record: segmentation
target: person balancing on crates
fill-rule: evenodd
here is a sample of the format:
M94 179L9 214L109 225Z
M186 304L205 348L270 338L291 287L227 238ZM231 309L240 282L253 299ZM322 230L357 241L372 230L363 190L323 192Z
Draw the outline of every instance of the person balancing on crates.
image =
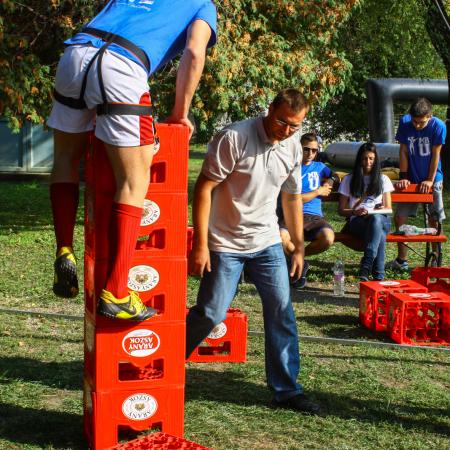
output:
M395 139L400 143L400 180L396 185L396 189L405 189L412 183L419 185L419 192L424 193L432 191L433 195L433 203L429 209L430 216L429 223L431 227L438 228L438 223L443 221L445 217L442 192L443 192L443 173L441 168L440 153L446 138L446 127L443 121L433 116L431 102L425 98L417 98L410 107L409 113L401 118ZM417 203L402 203L396 206L395 222L397 229L406 223L409 217L417 215ZM404 244L398 243L398 257L386 266L395 270L408 270L407 253L407 248Z
M95 136L104 143L117 185L107 239L110 243L107 280L98 302L98 313L111 318L141 321L155 315L155 310L144 305L136 292L127 290L128 274L138 235L145 195L149 186L150 170L156 138L154 130L149 89L147 78L182 52L177 74L175 102L172 113L166 122L187 125L192 136L193 126L188 117L189 107L203 71L206 49L216 42L216 8L210 0L174 0L168 1L110 0L97 16L73 37L65 42L66 48L57 68L53 105L48 124L54 131L54 164L51 176L50 193L57 247L53 290L56 295L70 298L78 295L78 285L76 261L73 251L73 234L79 197L79 163L87 143L88 133L95 128Z

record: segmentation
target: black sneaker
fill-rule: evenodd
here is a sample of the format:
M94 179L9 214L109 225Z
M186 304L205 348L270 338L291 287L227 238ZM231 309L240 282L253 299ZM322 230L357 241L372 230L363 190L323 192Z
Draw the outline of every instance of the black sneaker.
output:
M307 282L307 274L309 270L310 266L308 262L304 260L304 264L302 272L300 278L296 281L292 283L292 287L295 289L302 289L306 286Z
M321 416L325 414L321 406L310 399L304 394L299 394L292 397L282 401L272 400L271 406L275 408L291 409L303 413L313 415L317 415Z
M61 247L57 252L56 259L54 263L54 276L53 291L55 295L65 298L73 298L77 296L79 291L77 275L77 266L75 256L71 247Z

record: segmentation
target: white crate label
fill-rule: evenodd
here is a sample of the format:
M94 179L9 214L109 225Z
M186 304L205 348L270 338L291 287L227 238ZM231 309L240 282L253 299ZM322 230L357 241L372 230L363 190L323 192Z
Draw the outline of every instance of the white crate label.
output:
M160 207L156 203L151 200L145 199L144 203L140 226L146 226L154 224L158 220L160 216Z
M129 397L123 402L122 407L122 413L128 418L136 421L145 420L153 416L158 409L158 405L156 399L152 396L148 394L144 393L136 393Z
M150 330L146 329L137 329L139 330L134 330L125 336L122 341L122 346L124 351L131 356L136 357L145 357L149 356L153 354L159 349L160 345L160 339L158 335L154 332Z
M160 278L159 274L156 269L150 266L144 265L139 265L131 268L129 272L128 279L128 287L133 290L139 292L143 292L148 291L154 288L159 282Z
M227 327L224 322L223 322L214 327L214 328L210 333L208 336L209 339L219 339L223 337L227 332Z

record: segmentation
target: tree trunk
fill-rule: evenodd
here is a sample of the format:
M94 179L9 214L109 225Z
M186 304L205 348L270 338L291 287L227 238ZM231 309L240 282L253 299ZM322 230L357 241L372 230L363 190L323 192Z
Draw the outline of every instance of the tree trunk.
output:
M432 43L440 57L441 57L446 68L449 88L449 94L447 106L446 121L446 127L447 131L446 142L441 153L442 167L445 174L450 175L450 50L450 20L444 6L442 0L421 0L426 9L426 27Z

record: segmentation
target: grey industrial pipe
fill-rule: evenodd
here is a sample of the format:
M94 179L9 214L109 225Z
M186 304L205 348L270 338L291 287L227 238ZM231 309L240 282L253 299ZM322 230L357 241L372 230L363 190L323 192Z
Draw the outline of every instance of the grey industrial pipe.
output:
M368 101L369 131L371 142L395 142L395 135L393 127L394 118L393 105L394 101L398 101L411 102L418 97L427 97L432 103L441 104L448 104L449 89L447 80L422 80L398 78L393 78L389 79L369 79L366 83L366 89Z

